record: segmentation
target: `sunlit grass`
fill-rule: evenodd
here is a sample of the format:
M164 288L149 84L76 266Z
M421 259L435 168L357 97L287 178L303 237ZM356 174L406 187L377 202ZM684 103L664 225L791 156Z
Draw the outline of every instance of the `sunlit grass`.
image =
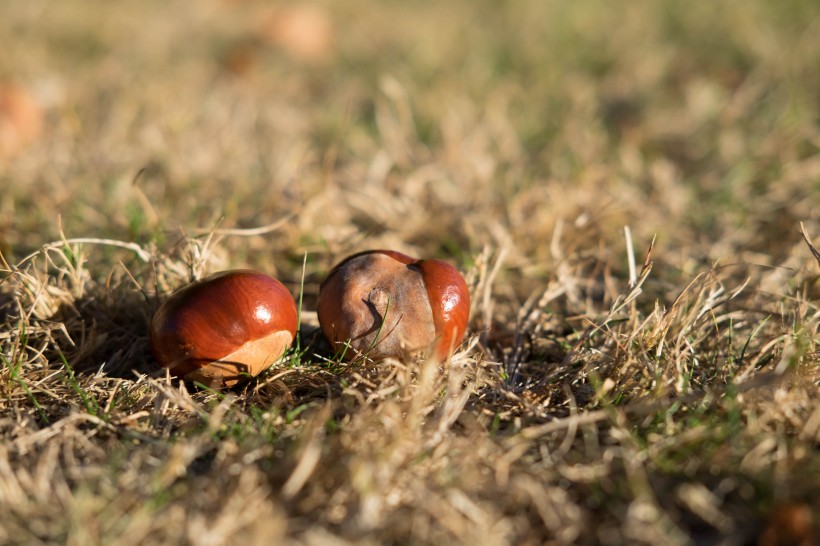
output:
M820 270L811 245L820 245L820 103L820 9L810 0L687 3L644 0L632 2L318 2L312 16L257 0L97 3L31 1L0 6L0 83L15 82L41 106L43 131L0 151L0 543L141 544L431 544L761 544L797 542L807 513L817 539L820 435L818 348ZM464 272L474 301L468 338L447 363L347 360L322 338L314 312L320 280L345 255L376 247L447 259ZM298 301L300 329L294 346L274 367L226 392L180 384L157 366L148 348L148 321L160 302L175 289L218 269L255 267L282 280Z

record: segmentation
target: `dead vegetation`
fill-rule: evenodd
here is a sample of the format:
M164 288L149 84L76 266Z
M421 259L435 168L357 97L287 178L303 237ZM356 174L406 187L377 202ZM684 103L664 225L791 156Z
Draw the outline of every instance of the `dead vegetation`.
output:
M679 4L641 1L618 7L600 2L318 3L300 15L298 7L246 1L149 2L102 5L38 0L0 7L0 78L28 91L43 109L42 129L0 164L0 544L810 544L818 538L820 471L820 306L820 165L817 91L820 87L820 12L811 1ZM474 304L469 338L448 362L339 362L318 333L314 312L320 279L341 257L369 247L447 258L466 273ZM147 320L171 290L215 270L248 266L279 277L302 304L299 342L284 360L257 379L223 393L171 381L152 359L147 342Z

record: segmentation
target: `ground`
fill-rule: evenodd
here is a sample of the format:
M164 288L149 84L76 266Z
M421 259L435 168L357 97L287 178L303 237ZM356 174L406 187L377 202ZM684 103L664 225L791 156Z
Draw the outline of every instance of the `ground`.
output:
M820 6L809 0L724 2L488 0L282 3L242 0L88 2L34 0L0 4L0 511L0 544L810 544L819 537L820 395L820 219ZM466 275L473 302L468 337L449 360L340 361L320 336L315 313L319 282L346 255L369 248L391 248L413 256L446 259ZM244 266L281 279L300 304L301 331L292 350L266 373L221 392L175 381L159 368L148 347L148 320L169 292L211 272Z

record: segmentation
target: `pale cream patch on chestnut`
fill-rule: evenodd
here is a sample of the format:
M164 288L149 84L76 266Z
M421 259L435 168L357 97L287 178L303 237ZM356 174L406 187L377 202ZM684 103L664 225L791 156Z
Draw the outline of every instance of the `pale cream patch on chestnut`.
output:
M281 357L293 341L293 337L289 331L279 331L258 339L247 342L235 351L197 370L191 372L186 375L186 379L200 383L213 388L233 386L243 378L258 375Z

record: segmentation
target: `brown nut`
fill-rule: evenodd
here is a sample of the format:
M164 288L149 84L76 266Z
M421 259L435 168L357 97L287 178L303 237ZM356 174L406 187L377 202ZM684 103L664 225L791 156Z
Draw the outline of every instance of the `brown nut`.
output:
M171 295L155 313L150 326L150 339L152 351L158 362L177 376L215 388L235 385L242 377L257 375L282 356L294 340L298 321L295 301L287 289L277 280L262 273L248 270L234 270L218 273L182 288Z
M353 255L336 265L321 284L318 303L318 318L323 332L332 345L348 359L361 355L373 358L399 357L431 349L436 358L443 360L463 340L469 315L470 299L466 283L458 271L448 263L438 260L417 260L398 252L387 250L372 250Z

